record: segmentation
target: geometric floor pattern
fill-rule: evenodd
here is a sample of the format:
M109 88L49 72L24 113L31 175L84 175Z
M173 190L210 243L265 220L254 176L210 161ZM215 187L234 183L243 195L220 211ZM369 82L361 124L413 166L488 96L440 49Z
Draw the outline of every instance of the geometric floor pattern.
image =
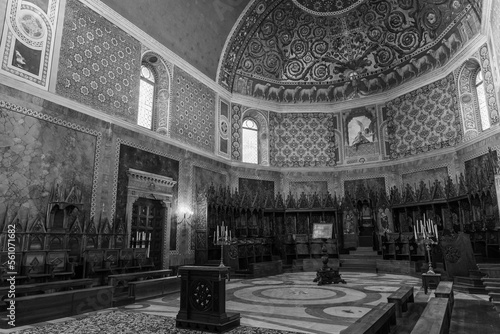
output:
M387 302L387 296L402 286L414 286L415 304L424 303L435 295L431 289L426 296L421 287L421 279L413 276L375 273L341 272L346 284L332 284L319 286L312 281L316 276L315 272L298 272L253 279L233 279L226 283L226 311L240 313L242 326L246 328L260 328L259 333L278 333L287 331L300 333L335 334L346 328L378 304ZM139 315L146 316L167 317L171 324L179 311L180 298L178 293L153 299L139 301L133 304L101 311L96 313L101 314L115 310L132 318ZM65 318L34 325L20 327L13 331L0 330L0 333L37 333L37 327L40 333L94 333L77 328L76 318ZM486 305L487 309L491 309L487 295L470 295L455 292L455 308L465 302L464 314L467 313L468 305ZM132 333L133 331L118 331L115 327L94 332L97 333ZM475 319L478 325L485 321Z

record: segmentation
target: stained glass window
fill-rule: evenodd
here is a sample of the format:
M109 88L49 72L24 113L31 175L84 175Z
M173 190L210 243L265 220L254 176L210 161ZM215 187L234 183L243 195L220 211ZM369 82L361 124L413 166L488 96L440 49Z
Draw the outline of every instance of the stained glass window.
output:
M255 121L251 119L247 119L243 122L242 131L242 161L247 163L251 163L258 164L258 127Z
M155 79L152 71L148 67L143 65L141 68L140 93L139 98L139 109L137 123L142 126L152 130L153 112L154 99L155 85Z
M476 83L475 83L478 101L482 130L489 129L491 125L488 110L485 91L483 78L481 70L479 70L476 77Z

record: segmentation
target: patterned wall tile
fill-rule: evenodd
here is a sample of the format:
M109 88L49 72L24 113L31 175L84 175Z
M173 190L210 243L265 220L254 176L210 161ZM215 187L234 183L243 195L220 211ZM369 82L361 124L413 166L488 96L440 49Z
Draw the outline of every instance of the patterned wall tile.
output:
M320 113L288 113L284 114L274 113L270 113L270 165L280 167L293 167L336 166L335 151L336 147L334 130L334 123L332 114Z
M111 115L135 123L137 117L140 67L141 63L140 58L141 46L139 42L77 0L69 0L66 9L56 90L58 94L84 104Z
M205 86L190 75L178 67L176 67L174 73L174 78L172 87L173 101L173 105L171 109L170 124L170 131L171 137L180 141L210 152L214 152L215 132L215 114L216 104L215 94L212 90Z
M0 71L4 74L40 87L47 89L49 82L49 77L54 46L55 34L59 9L59 0L41 0L36 2L19 0L10 0L7 5L7 19L5 20L3 38L1 38L0 53L2 56Z
M462 140L462 129L460 121L460 113L457 103L456 88L452 72L447 77L392 100L387 103L389 119L388 130L391 146L391 160L449 146L454 146Z

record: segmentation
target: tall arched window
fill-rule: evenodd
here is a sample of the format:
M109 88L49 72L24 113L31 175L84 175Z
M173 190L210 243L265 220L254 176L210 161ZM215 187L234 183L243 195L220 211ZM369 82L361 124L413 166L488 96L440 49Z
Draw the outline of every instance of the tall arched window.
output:
M483 78L481 69L477 73L475 83L479 109L482 130L489 129L491 125L490 120L486 99L486 95L485 91Z
M139 95L139 109L138 113L137 124L146 128L151 129L153 128L153 112L154 108L155 86L155 78L152 69L147 66L143 65L141 67L140 94Z
M242 162L250 163L259 164L258 144L258 124L253 120L248 118L244 120L242 127Z

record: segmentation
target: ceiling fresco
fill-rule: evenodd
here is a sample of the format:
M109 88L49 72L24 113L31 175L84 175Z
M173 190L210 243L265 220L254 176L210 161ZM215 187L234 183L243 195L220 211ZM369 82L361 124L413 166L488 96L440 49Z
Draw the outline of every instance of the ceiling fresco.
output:
M264 99L287 103L333 102L353 99L385 91L442 66L472 37L477 34L480 25L478 16L468 0L270 0L253 1L239 20L225 48L219 69L218 82L229 91Z

